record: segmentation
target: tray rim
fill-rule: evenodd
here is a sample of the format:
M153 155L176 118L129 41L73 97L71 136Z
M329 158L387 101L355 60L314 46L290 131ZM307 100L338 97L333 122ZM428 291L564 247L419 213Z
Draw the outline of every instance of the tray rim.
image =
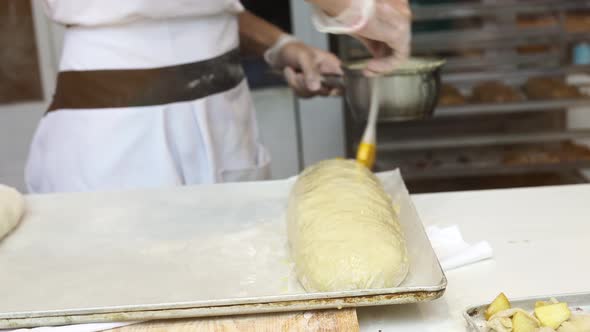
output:
M6 315L0 315L0 322L6 318L25 318L44 317L61 316L65 313L71 313L75 315L80 315L92 313L102 313L135 312L149 310L186 309L193 308L237 306L255 304L273 304L306 301L326 301L344 299L351 299L359 298L363 299L373 297L402 296L415 293L436 293L446 291L447 280L444 274L437 286L430 286L396 287L391 288L373 289L354 290L331 292L324 292L278 295L259 297L231 298L219 300L213 300L151 304L117 306L113 306L79 309L72 309L37 311L16 312Z
M37 326L54 326L68 324L96 323L118 321L130 321L164 319L194 318L216 316L241 315L278 312L325 309L336 309L393 304L404 304L431 301L442 297L446 289L446 277L443 277L439 286L410 291L403 291L388 293L318 298L309 298L312 293L305 294L308 299L282 300L267 302L253 301L249 303L208 306L183 306L174 308L156 305L137 306L136 310L128 310L130 307L120 307L121 311L109 311L99 312L91 309L81 310L77 313L70 311L53 311L50 316L38 311L39 316L25 314L20 317L12 317L0 318L0 330L6 328L19 328Z

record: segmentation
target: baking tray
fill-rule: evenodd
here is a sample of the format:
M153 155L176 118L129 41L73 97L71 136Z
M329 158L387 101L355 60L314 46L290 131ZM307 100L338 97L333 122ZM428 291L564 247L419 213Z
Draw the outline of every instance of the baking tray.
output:
M379 175L386 189L393 197L407 241L411 269L404 283L397 288L315 293L306 293L297 282L288 253L284 214L288 195L294 180L180 187L166 189L117 192L40 195L27 197L28 211L23 223L0 244L0 328L15 328L95 322L128 321L242 314L410 303L436 299L444 293L447 281L428 239L399 172L393 171Z
M510 300L512 307L518 307L530 312L534 311L534 305L536 301L546 301L551 298L555 298L561 302L566 302L574 314L590 314L590 292L586 292L582 293L551 295L541 296ZM486 326L486 321L484 317L484 312L489 304L489 303L470 307L464 311L463 315L467 322L467 330L471 332L483 332L487 331Z

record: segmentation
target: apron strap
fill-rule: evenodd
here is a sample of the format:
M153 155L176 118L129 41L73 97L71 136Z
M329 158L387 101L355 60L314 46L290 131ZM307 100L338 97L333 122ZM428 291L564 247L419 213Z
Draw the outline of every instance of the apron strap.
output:
M47 112L55 111L61 109L75 110L109 108L119 108L145 106L152 106L199 99L229 90L237 86L245 77L241 63L238 49L234 49L220 56L207 60L186 64L148 69L73 71L63 71L58 74L56 92Z

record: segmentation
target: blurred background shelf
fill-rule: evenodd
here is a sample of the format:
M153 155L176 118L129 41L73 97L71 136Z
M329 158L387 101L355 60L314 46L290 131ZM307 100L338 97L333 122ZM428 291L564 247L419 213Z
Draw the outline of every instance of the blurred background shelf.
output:
M427 151L399 151L379 160L377 167L382 170L400 167L405 178L412 179L471 176L484 175L499 175L571 171L583 168L590 168L590 149L573 143L569 141L563 141L546 144L524 144L478 147L468 147L437 149L431 149Z
M415 192L491 188L498 184L506 186L565 184L588 182L584 169L590 169L590 160L586 146L590 139L590 55L580 57L578 50L590 44L590 1L527 0L483 0L461 1L444 0L430 1L412 1L414 17L413 30L413 55L441 57L448 61L442 71L441 99L432 120L398 122L385 118L379 119L377 164L379 169L401 168L409 183L410 190ZM333 39L333 47L346 62L369 56L360 42L348 37L338 36ZM364 125L345 109L348 157L353 157Z
M590 9L590 2L574 0L567 1L541 0L535 0L523 1L514 0L512 1L489 1L485 2L461 1L414 1L412 7L414 20L419 21L456 18L477 17L484 15L496 16L497 15L518 13L525 14L542 14L553 11L565 11L585 9Z
M585 138L590 139L590 129L582 129L578 130L573 130L549 132L517 133L512 133L501 135L481 135L477 136L471 135L461 135L438 137L422 138L411 140L405 140L385 142L378 144L378 151L383 152L397 152L409 150L432 149L469 147L474 148L483 147L493 145L519 144L532 143L549 143L568 139Z

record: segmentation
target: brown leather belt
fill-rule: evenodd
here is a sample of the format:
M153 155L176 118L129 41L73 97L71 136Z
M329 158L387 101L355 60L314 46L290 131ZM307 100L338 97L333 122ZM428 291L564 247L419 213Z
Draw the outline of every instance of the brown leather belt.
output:
M170 103L195 100L232 89L238 85L244 78L244 73L240 63L239 51L236 49L212 59L186 64L149 69L115 70L63 71L58 74L56 92L48 112L64 109L91 109L161 105Z

